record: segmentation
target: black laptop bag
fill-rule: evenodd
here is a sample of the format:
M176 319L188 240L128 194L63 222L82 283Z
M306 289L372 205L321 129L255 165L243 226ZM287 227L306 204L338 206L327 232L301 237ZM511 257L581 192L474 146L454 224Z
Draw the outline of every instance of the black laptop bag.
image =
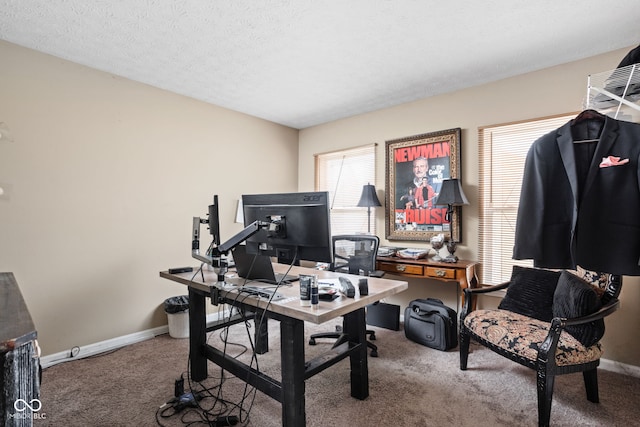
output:
M458 345L457 316L455 310L443 304L441 300L433 298L419 299L411 301L404 314L404 327L405 335L408 339L428 347L443 351L454 348Z

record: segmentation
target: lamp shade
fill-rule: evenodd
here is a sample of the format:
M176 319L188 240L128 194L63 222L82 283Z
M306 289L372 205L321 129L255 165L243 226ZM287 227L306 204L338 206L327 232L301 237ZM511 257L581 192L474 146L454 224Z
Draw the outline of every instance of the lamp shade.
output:
M235 220L236 223L244 223L244 219L243 204L242 199L239 199L237 203L237 208Z
M446 205L457 206L468 205L469 203L464 193L459 180L457 179L447 179L443 181L442 186L439 194L435 202L435 205Z
M363 186L361 197L357 205L359 207L371 207L382 206L378 198L376 193L375 186L370 184L367 184Z

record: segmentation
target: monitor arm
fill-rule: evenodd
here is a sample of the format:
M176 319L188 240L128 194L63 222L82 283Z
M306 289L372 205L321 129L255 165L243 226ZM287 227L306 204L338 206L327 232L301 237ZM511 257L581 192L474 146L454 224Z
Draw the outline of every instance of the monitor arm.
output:
M219 260L221 256L226 254L235 247L256 233L263 228L269 228L272 223L261 221L255 221L246 227L241 231L222 244L213 247L208 251L206 255L200 254L200 245L199 241L200 237L200 224L207 224L209 220L198 217L193 217L192 238L192 257L200 261L215 267L219 267Z

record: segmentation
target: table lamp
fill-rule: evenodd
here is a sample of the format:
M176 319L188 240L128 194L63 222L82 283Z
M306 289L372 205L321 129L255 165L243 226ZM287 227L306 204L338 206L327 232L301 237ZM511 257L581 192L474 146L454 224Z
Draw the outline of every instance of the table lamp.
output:
M468 205L469 203L462 189L459 179L444 179L439 194L434 204L437 205L447 205L447 212L445 218L445 220L451 223L454 206ZM443 261L453 263L458 261L458 257L454 255L457 245L453 238L453 234L451 232L449 243L446 245L450 255L444 258Z
M244 220L243 203L242 198L240 198L237 203L237 208L236 212L235 223L239 223L244 224Z
M382 206L376 194L375 185L367 184L363 186L361 197L357 205L359 207L367 207L368 219L368 233L371 233L370 229L370 225L371 207L377 207Z

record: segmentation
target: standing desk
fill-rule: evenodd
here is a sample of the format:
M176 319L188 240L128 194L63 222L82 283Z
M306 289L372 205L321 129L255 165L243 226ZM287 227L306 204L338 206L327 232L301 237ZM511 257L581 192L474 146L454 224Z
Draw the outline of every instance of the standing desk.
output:
M210 360L240 379L256 388L282 404L282 425L288 427L298 427L306 425L305 405L305 380L335 364L346 357L350 359L351 396L362 400L368 397L369 391L366 334L365 306L407 289L408 282L368 277L369 295L359 296L357 284L361 276L353 276L295 266L288 272L294 274L317 274L319 279L346 276L350 278L356 288L356 298L341 297L333 301L320 301L317 308L299 306L299 284L295 281L293 286L282 286L277 290L286 298L269 303L265 300L242 294L239 299L236 291L221 289L217 284L217 275L211 271L203 271L204 282L200 272L171 274L166 271L160 272L160 277L187 285L189 297L189 329L191 378L195 381L202 381L208 377L207 364ZM205 300L212 297L223 303L235 305L258 313L266 312L267 317L280 322L281 345L281 382L233 358L206 342L207 333ZM305 345L304 326L305 322L320 324L341 316L344 318L344 331L349 337L348 341L306 362L304 349ZM274 263L274 271L285 273L289 266ZM227 318L212 328L223 327L235 321ZM240 284L243 279L226 279L226 283Z

